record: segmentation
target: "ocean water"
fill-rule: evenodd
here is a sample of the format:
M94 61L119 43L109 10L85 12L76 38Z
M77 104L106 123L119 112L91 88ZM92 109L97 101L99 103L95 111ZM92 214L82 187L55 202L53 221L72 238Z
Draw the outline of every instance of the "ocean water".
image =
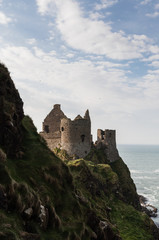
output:
M131 176L136 186L138 194L142 195L146 197L148 201L148 203L158 208L158 214L157 218L153 218L153 220L159 227L159 145L118 145L118 150L121 157L127 165L131 173Z

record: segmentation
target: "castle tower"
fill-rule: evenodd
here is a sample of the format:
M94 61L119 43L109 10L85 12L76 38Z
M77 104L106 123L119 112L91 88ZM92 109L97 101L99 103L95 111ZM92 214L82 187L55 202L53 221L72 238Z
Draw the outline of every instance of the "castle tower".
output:
M66 118L61 120L61 141L62 149L65 149L70 156L74 156L79 157L79 158L84 157L90 152L91 146L91 123L89 115L89 111L87 110L83 119L79 114L72 122L70 119L66 119Z
M60 146L61 142L61 135L60 126L61 120L62 118L66 118L65 114L62 112L60 104L55 104L53 107L53 108L49 114L48 114L44 120L43 125L43 131L41 132L40 133L41 136L43 136L47 143L49 148L52 150Z
M119 156L118 151L116 147L116 131L114 130L109 130L107 129L104 131L100 129L98 129L97 132L97 140L96 145L97 149L104 149L105 151L105 153L109 162L113 162L119 159Z

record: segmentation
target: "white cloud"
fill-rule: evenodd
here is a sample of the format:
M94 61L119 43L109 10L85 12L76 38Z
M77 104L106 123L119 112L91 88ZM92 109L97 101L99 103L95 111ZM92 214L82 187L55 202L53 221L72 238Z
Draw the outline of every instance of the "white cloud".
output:
M156 68L159 68L159 61L153 61L150 65Z
M101 14L97 12L94 13L93 11L90 15L90 18L94 20L102 19L106 16L104 16ZM107 16L111 14L112 13L108 14L107 15Z
M150 61L159 60L159 54L156 54L149 57L150 58L145 58L144 61Z
M146 16L148 17L155 18L159 16L159 12L157 11L156 11L152 13L147 13Z
M51 99L59 99L59 101L63 103L69 99L74 105L79 103L84 106L92 106L96 109L103 109L100 111L105 111L105 103L107 103L107 110L109 113L109 106L111 106L110 111L113 112L121 110L122 112L129 113L133 112L135 110L147 107L144 103L149 101L146 99L142 100L143 94L142 80L141 86L138 82L134 82L134 87L130 87L126 74L127 70L121 69L122 65L115 64L108 62L98 62L95 64L87 60L82 60L75 62L68 62L67 60L59 59L51 54L47 54L38 48L34 48L33 52L26 48L22 47L11 47L7 47L0 50L1 59L9 68L13 77L21 88L24 88L20 91L28 91L32 97L36 98L36 101L41 105L44 98L44 94L47 102ZM30 105L34 104L34 102L31 103L31 99L29 99ZM52 92L48 95L48 89ZM45 85L45 89L42 88L43 84ZM150 86L146 85L148 89ZM149 105L151 105L150 101Z
M155 9L158 10L159 10L159 3L155 5Z
M153 103L155 107L157 103L158 105L159 103L158 95L159 89L159 70L149 70L147 75L145 75L143 79L143 83L140 82L139 85L141 86L142 83L142 87L145 95L148 100L149 98L149 102L147 102L147 107L150 107L151 104L153 110Z
M54 40L55 36L55 34L53 30L50 30L49 32L50 36L49 39L50 41Z
M38 8L39 12L43 15L47 13L48 12L50 12L50 8L52 12L53 10L55 5L54 4L54 0L36 0L36 1Z
M75 56L73 53L69 53L65 55L67 56L65 57L72 58Z
M96 4L95 8L96 10L100 10L103 9L108 8L114 5L119 1L117 0L101 0L101 3L100 4Z
M145 5L151 2L153 0L145 0L140 3L141 5Z
M27 43L31 45L34 45L36 43L36 39L34 38L29 38L31 39L27 39Z
M0 10L0 24L6 25L7 24L12 21L12 19L8 17L2 12Z
M149 109L157 111L159 104L158 92L159 90L159 71L149 71L145 77L136 80L127 78L126 75L128 65L124 65L107 61L99 61L99 60L92 62L88 60L80 60L72 62L70 60L57 58L54 52L47 53L36 47L31 50L25 47L5 46L0 49L0 53L1 59L7 66L24 102L25 114L30 114L39 130L41 129L41 124L46 115L50 111L53 104L57 103L61 103L63 109L69 117L73 118L79 113L84 113L85 109L89 108L92 116L93 134L96 135L96 128L102 128L106 127L111 128L122 128L126 130L125 124L127 125L132 116L138 112ZM123 138L123 142L128 140ZM128 142L132 142L130 138Z
M148 17L155 18L159 16L159 10L158 12L159 8L159 3L157 4L156 4L153 6L154 10L155 11L151 13L147 13L146 16Z
M41 0L37 0L38 7L40 12L44 14L48 14L48 10L50 15L55 8L57 9L56 14L56 21L57 27L61 33L64 41L70 46L75 49L80 50L86 53L93 54L104 55L110 58L122 60L123 59L130 59L141 58L143 52L147 52L147 49L149 49L148 42L146 36L142 35L131 35L127 36L123 31L115 32L114 33L109 23L105 23L104 21L100 20L95 20L88 18L83 17L83 12L82 12L78 3L72 0L68 0L64 2L61 0L48 0L45 4L45 2ZM51 3L52 9L50 6ZM40 4L43 3L43 5Z

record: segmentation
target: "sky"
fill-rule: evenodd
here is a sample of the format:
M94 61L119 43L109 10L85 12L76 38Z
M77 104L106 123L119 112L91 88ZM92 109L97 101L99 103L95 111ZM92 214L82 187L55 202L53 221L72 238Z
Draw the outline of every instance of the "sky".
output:
M86 110L89 109L91 118L93 136L96 141L96 129L116 129L117 144L159 144L159 33L158 29L159 21L159 0L26 0L0 0L0 61L6 65L24 103L24 112L32 118L37 129L41 132L43 119L51 110L54 104L61 104L61 108L68 117L73 119L79 114L83 116Z

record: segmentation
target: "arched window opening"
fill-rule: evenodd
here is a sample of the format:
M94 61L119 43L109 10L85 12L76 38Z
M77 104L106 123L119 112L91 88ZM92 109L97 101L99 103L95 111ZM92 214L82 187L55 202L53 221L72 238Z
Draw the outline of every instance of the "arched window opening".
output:
M85 135L81 135L81 139L83 143L85 139Z
M62 126L61 131L64 131L64 128Z

